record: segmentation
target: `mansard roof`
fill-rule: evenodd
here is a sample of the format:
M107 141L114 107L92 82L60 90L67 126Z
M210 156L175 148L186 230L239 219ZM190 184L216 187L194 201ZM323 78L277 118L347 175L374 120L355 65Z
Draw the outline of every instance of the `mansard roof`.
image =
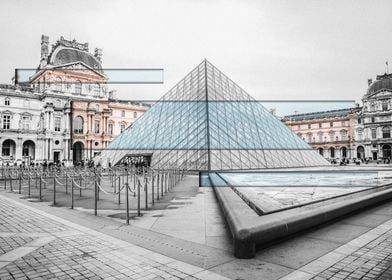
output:
M284 121L289 121L287 120L296 121L312 120L316 119L333 118L346 117L351 113L353 113L355 109L353 108L345 108L343 109L334 110L326 111L314 112L302 114L288 115L283 118Z

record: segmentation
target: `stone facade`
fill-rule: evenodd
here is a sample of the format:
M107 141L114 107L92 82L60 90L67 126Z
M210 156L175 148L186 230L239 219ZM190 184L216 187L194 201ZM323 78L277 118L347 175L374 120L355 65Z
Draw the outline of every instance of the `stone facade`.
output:
M354 140L355 111L352 107L348 109L334 110L330 111L309 113L305 114L298 114L286 116L282 119L290 129L295 132L298 136L309 144L328 160L339 159L349 159L355 157L354 148Z
M359 158L367 158L375 160L392 159L392 139L391 135L392 123L392 74L384 74L377 77L375 81L369 80L368 82L369 86L367 92L362 99L363 105L362 109L358 112L355 127L356 142L355 145L356 156Z
M81 44L75 40L69 41L61 37L49 50L49 37L42 35L41 40L41 58L39 66L36 72L30 79L30 83L28 87L4 85L0 87L0 109L1 115L0 132L1 162L18 163L23 162L54 162L61 161L68 165L75 161L90 159L97 153L104 148L123 130L130 125L150 107L145 104L140 104L133 102L113 99L112 93L108 91L107 83L108 79L102 68L102 49L95 48L94 54L89 53L88 43Z
M23 89L3 84L0 88L0 104L1 120L0 129L1 163L7 163L12 164L24 162L27 164L35 162L70 160L69 146L70 144L70 133L69 126L71 110L69 100L60 96L52 95L43 95L39 92L27 89Z
M115 100L110 100L104 101L97 100L88 102L80 100L72 101L72 110L73 128L72 132L73 146L73 158L77 161L84 159L91 159L104 148L106 148L111 141L135 121L137 117L141 116L146 110L146 106L129 101Z

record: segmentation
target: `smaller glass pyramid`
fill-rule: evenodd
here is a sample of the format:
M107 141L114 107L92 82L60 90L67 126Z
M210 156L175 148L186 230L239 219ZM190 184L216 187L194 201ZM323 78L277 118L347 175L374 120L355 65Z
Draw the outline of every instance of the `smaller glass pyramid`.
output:
M194 69L157 102L131 126L115 139L111 143L95 160L105 166L109 163L113 166L125 157L141 155L151 156L151 167L156 168L178 168L201 171L212 170L232 170L325 165L329 163L259 103L209 62L205 60Z

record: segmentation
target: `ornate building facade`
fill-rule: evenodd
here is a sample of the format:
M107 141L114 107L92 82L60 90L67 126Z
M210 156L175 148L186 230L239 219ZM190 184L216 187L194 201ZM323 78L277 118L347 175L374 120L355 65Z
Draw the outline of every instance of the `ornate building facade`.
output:
M392 137L391 133L392 125L392 74L386 74L377 76L375 81L369 80L368 83L369 87L362 99L363 105L362 109L358 112L355 127L356 142L355 145L356 156L359 158L369 158L374 160L385 159L392 159Z
M298 114L285 116L283 120L290 129L315 149L328 160L339 159L347 159L355 157L354 149L355 145L354 131L355 117L355 111L352 107L347 109L344 109L328 111L303 114Z
M0 110L1 114L0 133L0 138L1 156L0 163L10 163L12 164L24 162L27 164L35 162L49 161L70 160L70 154L69 150L70 136L69 123L70 121L71 109L69 100L55 95L47 94L47 95L32 89L21 88L3 84L0 88Z
M108 78L105 74L102 65L102 49L95 48L94 54L89 53L88 43L81 44L75 40L69 41L61 37L50 49L48 36L41 35L41 56L40 63L36 72L30 79L30 88L6 85L0 87L0 109L1 115L0 132L1 162L56 162L60 161L70 164L74 161L90 159L102 149L106 147L110 141L130 125L150 107L145 104L134 103L130 101L114 100L108 91L107 82Z

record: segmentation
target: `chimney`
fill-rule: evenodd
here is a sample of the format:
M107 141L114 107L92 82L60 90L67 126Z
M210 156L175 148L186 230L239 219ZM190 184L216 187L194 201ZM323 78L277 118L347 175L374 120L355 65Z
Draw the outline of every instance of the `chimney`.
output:
M98 48L95 48L94 56L101 62L102 62L102 49Z
M47 64L47 60L49 52L49 36L43 35L41 35L41 62L40 64L41 68L45 66Z
M368 85L369 87L372 83L372 79L368 79Z

